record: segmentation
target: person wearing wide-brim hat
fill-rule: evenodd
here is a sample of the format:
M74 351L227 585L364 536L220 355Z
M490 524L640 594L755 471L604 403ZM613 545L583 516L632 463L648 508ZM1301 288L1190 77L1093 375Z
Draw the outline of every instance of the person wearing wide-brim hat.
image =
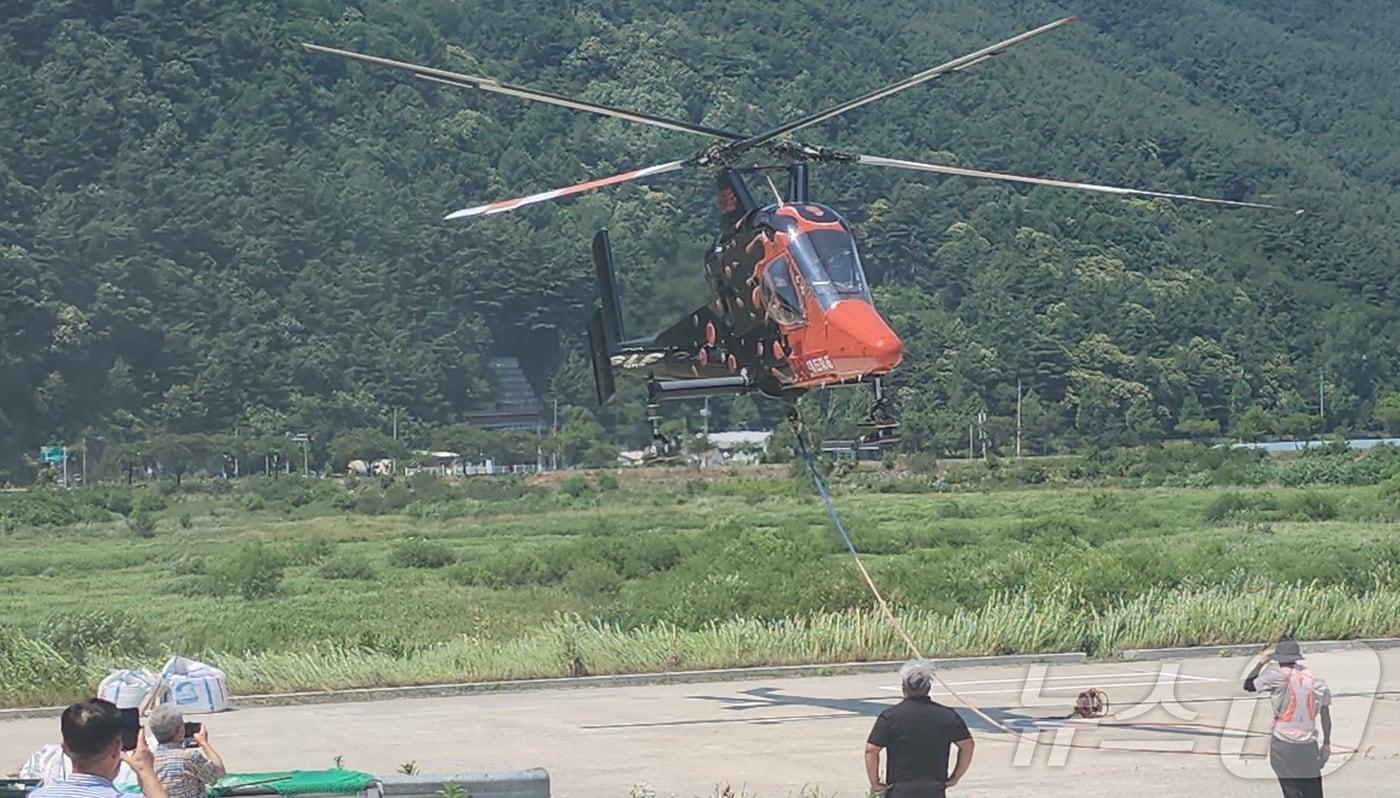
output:
M1323 679L1302 662L1301 648L1296 640L1286 637L1259 654L1243 685L1245 691L1269 694L1273 711L1273 724L1270 751L1270 761L1285 798L1323 798L1321 770L1329 759L1332 722L1330 713L1331 693ZM1278 667L1267 667L1272 661Z

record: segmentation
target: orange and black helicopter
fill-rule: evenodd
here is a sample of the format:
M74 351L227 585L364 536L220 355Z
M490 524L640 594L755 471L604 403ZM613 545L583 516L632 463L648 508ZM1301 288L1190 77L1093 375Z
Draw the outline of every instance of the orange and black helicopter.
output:
M598 230L591 247L602 301L587 326L598 400L603 404L614 394L617 374L644 375L648 389L648 408L659 450L666 441L656 432L661 401L754 392L786 401L791 408L802 394L815 388L867 384L874 390L864 441L891 442L897 428L885 380L902 360L903 344L874 306L850 226L836 211L810 198L808 165L818 163L872 166L1131 196L1185 200L1225 206L1292 211L1274 205L1058 180L844 152L794 141L790 134L939 77L966 70L1021 43L1075 21L1070 16L1023 33L852 99L756 134L746 134L594 103L480 77L306 43L304 49L402 70L426 81L532 100L709 138L714 143L695 155L539 193L448 213L446 219L484 216L657 175L689 169L709 170L715 178L719 231L703 265L715 296L678 322L651 337L626 337L607 230ZM760 204L747 187L745 176L764 176L775 200ZM786 170L786 194L781 196L765 172ZM769 158L768 162L748 163L755 153Z

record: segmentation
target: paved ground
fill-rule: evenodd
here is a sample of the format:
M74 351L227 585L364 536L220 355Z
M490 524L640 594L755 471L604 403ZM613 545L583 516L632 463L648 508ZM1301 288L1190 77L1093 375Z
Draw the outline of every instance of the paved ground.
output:
M892 674L801 678L629 688L576 689L284 708L251 708L206 719L214 742L236 770L329 766L337 754L351 767L387 774L410 759L425 773L546 766L558 796L625 796L632 784L649 783L659 795L710 796L724 783L749 796L788 796L815 785L823 795L863 796L862 745L874 715L897 698ZM1040 728L1041 745L1022 744L964 712L979 742L972 774L952 794L969 796L1158 795L1276 796L1266 762L1232 755L1265 750L1263 738L1175 724L1190 722L1259 729L1267 725L1264 705L1240 697L1239 681L1246 659L1201 659L1170 663L1088 664L1071 666L978 668L943 672L956 690L1003 722L1027 731ZM1335 758L1326 788L1332 796L1394 796L1400 770L1400 651L1323 653L1309 658L1336 691L1336 743L1360 748L1361 755ZM54 719L0 723L0 772L16 766L30 750L58 736ZM1121 726L1096 728L1060 721L1078 692L1093 685L1108 692ZM1080 748L1053 748L1054 735L1069 735ZM1208 755L1143 751L1184 748ZM1153 696L1144 715L1133 708Z

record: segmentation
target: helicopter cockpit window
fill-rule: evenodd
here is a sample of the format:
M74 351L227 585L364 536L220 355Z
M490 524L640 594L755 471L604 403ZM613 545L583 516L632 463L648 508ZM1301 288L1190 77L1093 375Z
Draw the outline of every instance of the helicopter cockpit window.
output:
M767 265L762 278L762 293L765 305L770 316L780 324L793 325L802 323L804 319L801 303L789 272L789 262L787 257L780 257Z
M869 301L870 296L852 234L843 230L826 229L812 231L797 237L790 247L795 260L810 283L823 307L828 307L841 299L860 298Z

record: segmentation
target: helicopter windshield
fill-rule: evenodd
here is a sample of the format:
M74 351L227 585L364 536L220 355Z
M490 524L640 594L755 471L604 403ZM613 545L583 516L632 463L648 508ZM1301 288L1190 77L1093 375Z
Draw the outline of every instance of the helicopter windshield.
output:
M811 231L797 237L789 247L793 257L812 288L824 309L842 299L857 298L871 300L853 237L844 230L825 229Z
M780 256L766 267L762 280L762 294L770 316L779 323L785 325L799 325L804 321L801 303L795 290L789 272L788 258Z

